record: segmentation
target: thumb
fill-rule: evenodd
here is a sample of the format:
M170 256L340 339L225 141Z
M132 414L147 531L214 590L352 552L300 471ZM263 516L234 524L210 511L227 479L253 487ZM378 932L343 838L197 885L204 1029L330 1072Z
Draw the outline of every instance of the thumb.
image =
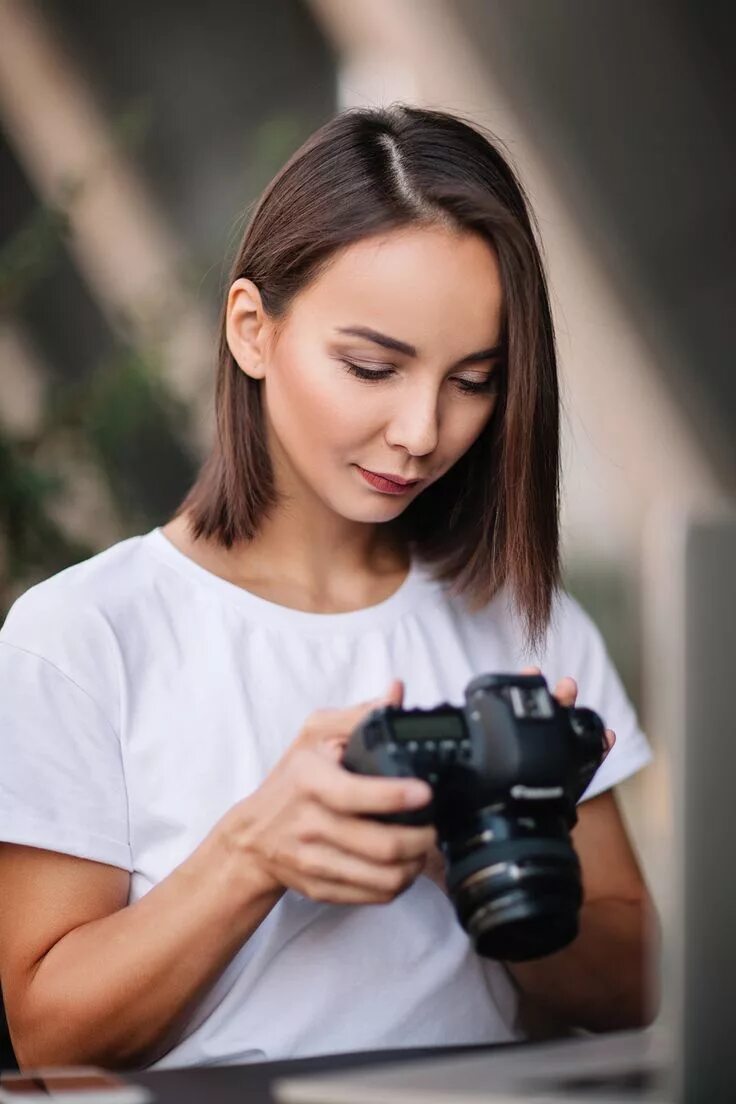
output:
M403 680L393 679L390 684L387 692L383 695L363 702L343 710L334 710L336 723L346 738L354 726L365 718L369 713L378 708L388 706L401 707L403 703L404 689Z
M341 709L327 709L319 710L311 714L301 733L301 741L326 752L332 757L340 756L354 728L374 709L389 705L400 707L403 701L404 685L401 680L393 679L387 692L381 697Z
M393 679L386 695L378 701L378 705L387 705L402 708L405 688L403 680L397 679Z

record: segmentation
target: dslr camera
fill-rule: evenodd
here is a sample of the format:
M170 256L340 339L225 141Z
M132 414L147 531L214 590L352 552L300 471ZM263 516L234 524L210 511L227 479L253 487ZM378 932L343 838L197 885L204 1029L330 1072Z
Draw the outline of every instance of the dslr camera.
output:
M376 817L387 822L414 825L434 824L446 863L447 888L460 922L480 956L517 961L540 958L569 944L577 936L582 889L579 861L570 841L570 831L577 820L576 803L602 761L606 744L603 720L591 709L562 707L549 691L545 678L537 675L482 674L468 683L462 708L443 703L430 710L384 707L372 711L351 734L343 756L343 766L360 775L421 778L431 785L433 797L422 809Z

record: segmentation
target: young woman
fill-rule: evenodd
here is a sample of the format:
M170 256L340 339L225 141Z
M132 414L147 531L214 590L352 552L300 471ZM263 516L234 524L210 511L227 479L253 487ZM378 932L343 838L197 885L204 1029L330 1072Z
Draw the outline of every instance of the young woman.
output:
M442 112L396 107L344 112L315 133L273 180L252 215L235 263L223 312L216 400L218 430L212 453L175 518L36 585L16 602L1 633L0 659L0 881L0 967L11 1032L21 1065L93 1063L114 1067L212 1064L372 1048L509 1040L521 1036L520 1004L563 1024L602 1030L641 1023L648 1013L644 959L650 903L612 794L613 785L649 761L648 747L595 626L558 584L558 396L553 336L544 275L523 191L496 145L467 122ZM462 704L465 683L481 671L516 671L528 663L542 670L562 702L592 705L617 732L617 741L584 797L573 836L586 891L579 936L568 948L540 961L509 966L477 957L445 893L434 829L383 824L365 815L417 807L430 798L425 783L351 776L339 764L340 750L355 723L379 700L429 708L444 700Z

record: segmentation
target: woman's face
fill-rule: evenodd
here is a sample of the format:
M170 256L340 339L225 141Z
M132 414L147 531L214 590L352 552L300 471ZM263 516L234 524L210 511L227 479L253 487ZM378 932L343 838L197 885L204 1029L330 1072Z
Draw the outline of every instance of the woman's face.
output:
M296 297L262 363L269 443L279 487L291 494L306 492L343 518L366 523L386 522L398 516L414 498L449 470L478 437L491 415L495 402L502 294L498 264L494 252L481 236L438 228L411 228L361 241L338 253L327 270ZM418 481L402 489L365 478L364 471Z

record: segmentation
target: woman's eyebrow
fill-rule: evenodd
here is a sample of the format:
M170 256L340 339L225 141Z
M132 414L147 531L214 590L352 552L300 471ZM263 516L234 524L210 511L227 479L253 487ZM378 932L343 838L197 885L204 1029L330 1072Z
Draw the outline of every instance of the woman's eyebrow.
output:
M418 356L417 349L412 345L369 328L360 326L343 327L336 328L336 332L369 340L390 350L395 351L407 356L414 357ZM498 357L504 352L501 343L490 348L467 355L457 362L457 367Z

